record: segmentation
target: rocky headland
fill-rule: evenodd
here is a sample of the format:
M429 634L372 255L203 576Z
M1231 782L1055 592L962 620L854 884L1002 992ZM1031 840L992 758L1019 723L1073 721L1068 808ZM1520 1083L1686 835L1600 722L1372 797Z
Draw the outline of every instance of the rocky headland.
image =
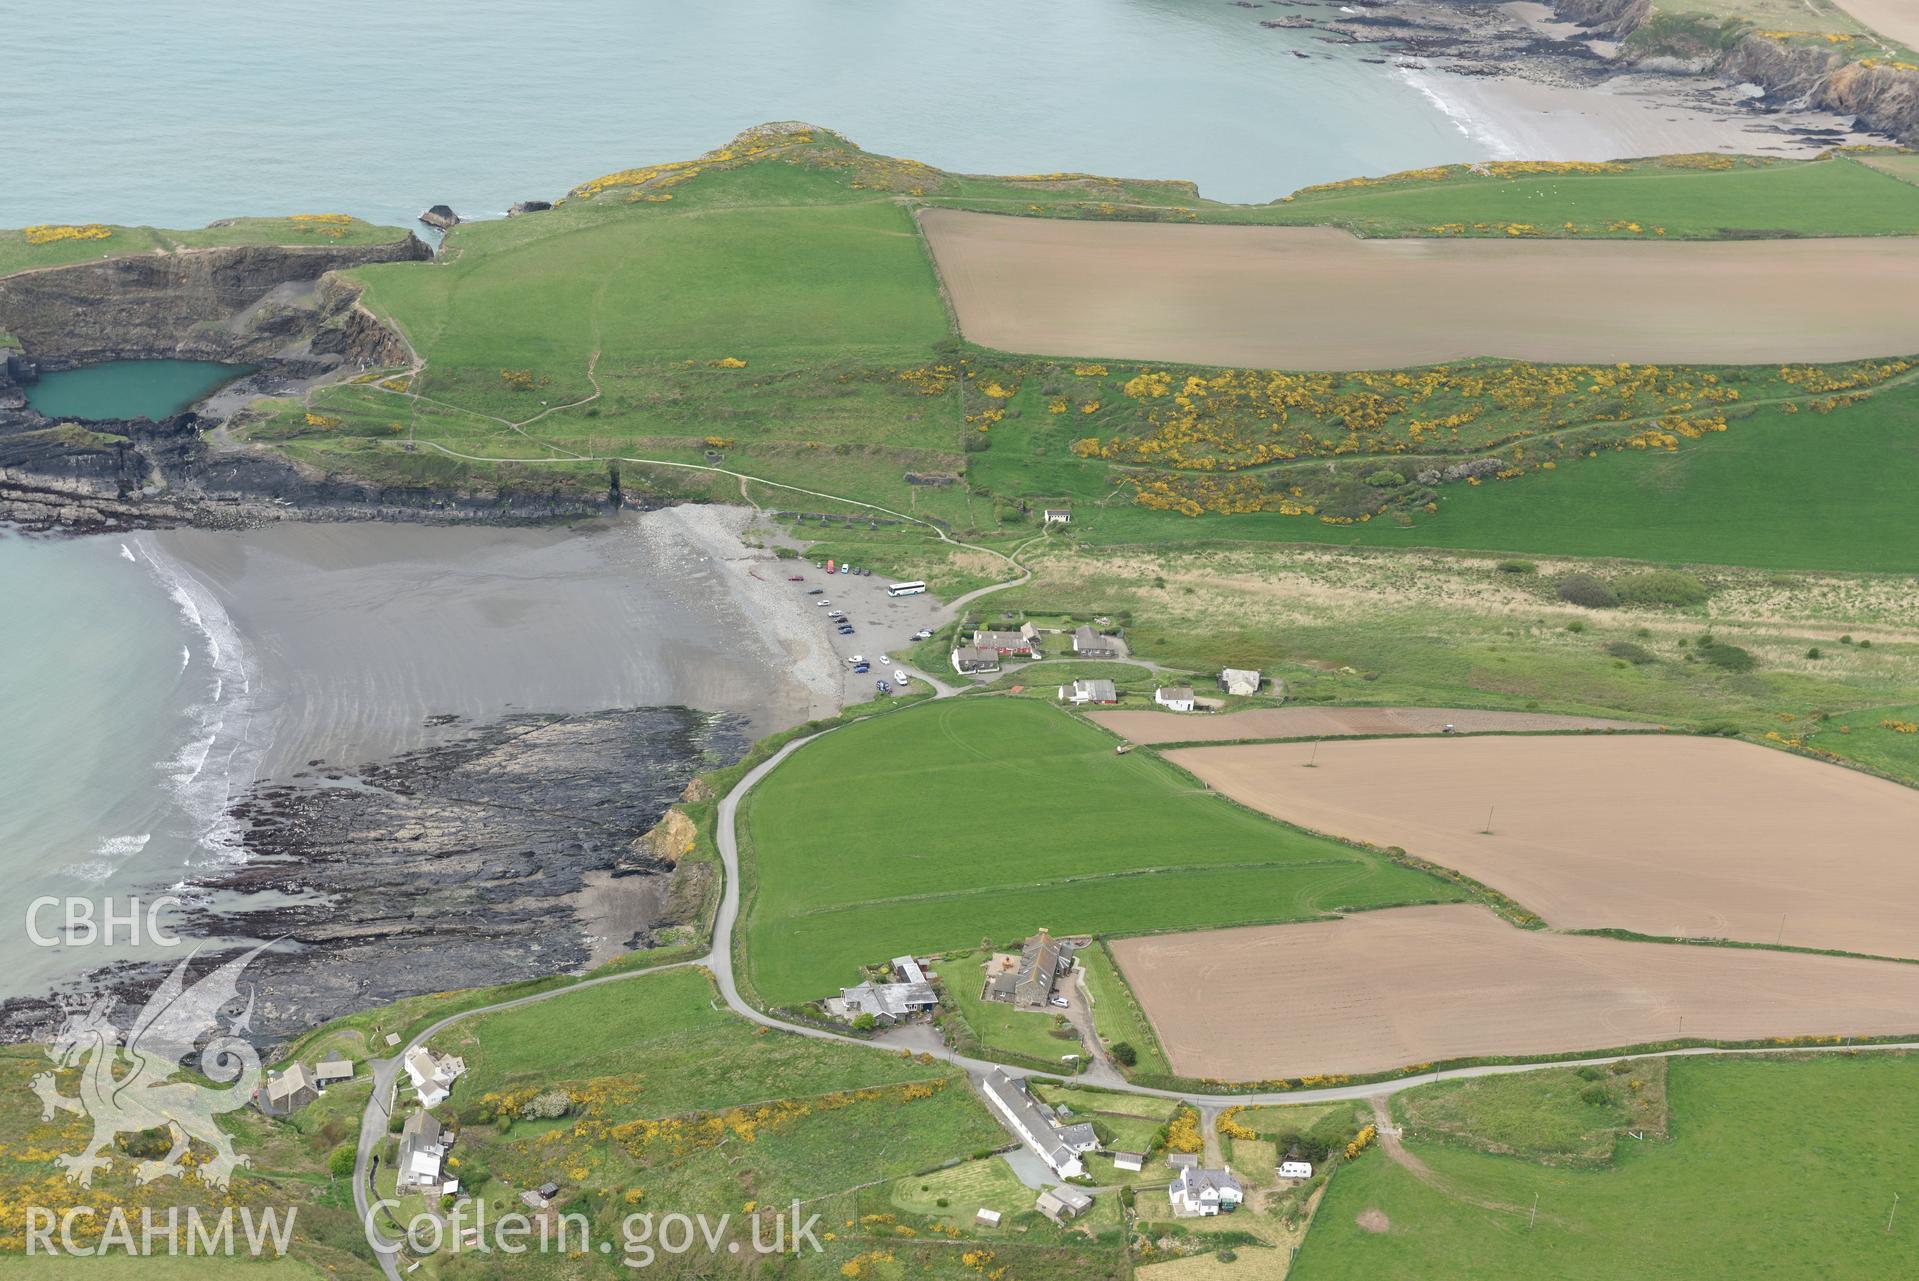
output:
M194 903L184 932L207 939L285 939L248 970L257 990L253 1034L270 1044L342 1014L413 995L534 978L583 969L597 957L659 943L659 930L697 918L709 884L703 864L679 862L671 831L648 835L699 772L737 761L748 743L745 718L664 706L582 715L518 715L475 727L442 717L443 742L384 761L352 767L316 760L293 777L254 788L231 812L246 828L247 861L194 879L180 891ZM171 962L126 964L86 975L65 993L115 991L137 1009ZM57 1015L61 992L0 1006L0 1040L28 1039ZM608 919L623 922L621 938L594 937ZM630 903L643 887L645 907L635 912Z
M540 520L597 514L606 504L542 490L499 488L469 495L422 486L383 485L306 470L271 450L238 446L220 439L218 420L190 413L159 420L59 422L39 414L27 403L25 388L42 374L113 360L188 359L251 365L254 371L222 397L229 402L412 359L405 341L361 305L358 290L335 273L368 263L428 260L431 249L411 234L384 243L330 247L234 246L126 256L0 275L0 330L17 345L0 348L0 522L31 531L102 532L185 526L244 529L287 519Z

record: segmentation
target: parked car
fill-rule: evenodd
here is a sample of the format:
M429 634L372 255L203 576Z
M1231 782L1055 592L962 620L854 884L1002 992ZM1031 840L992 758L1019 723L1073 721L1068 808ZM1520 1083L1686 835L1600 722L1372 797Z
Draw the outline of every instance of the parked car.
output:
M887 654L882 654L875 660L882 665L886 665L891 664L893 660Z
M928 628L923 628L913 634L912 640L921 640L930 639L934 634L932 629Z
M903 669L896 669L893 675L896 682L902 686L906 685L910 680L909 674Z
M869 673L871 669L868 663L862 662L855 665L852 670L857 674L865 674Z
M849 625L837 628L839 635L851 635L855 634L855 628Z
M848 573L850 568L849 566L843 564L838 567L838 574L844 575Z
M824 590L823 588L814 588L809 590L807 594L812 595L822 595Z
M816 602L816 607L827 608L832 608L832 602L826 599L822 599ZM820 589L815 589L816 592Z
M845 660L850 665L865 664L868 660L862 655L856 654Z
M1049 1004L1055 1007L1062 1008L1070 1008L1070 1002L1064 998L1059 996L1053 996L1049 998Z
M880 679L876 681L876 688L882 694L886 694L891 692L891 686L885 679Z
M788 581L793 582L800 582L804 581L804 577L800 575L788 575Z
M829 612L827 616L832 619L842 619L846 617L845 612L841 610L836 609Z

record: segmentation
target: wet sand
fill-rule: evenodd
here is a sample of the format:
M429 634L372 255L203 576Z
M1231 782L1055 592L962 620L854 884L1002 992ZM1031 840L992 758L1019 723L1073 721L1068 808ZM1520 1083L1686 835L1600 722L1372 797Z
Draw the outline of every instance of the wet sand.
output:
M257 777L282 779L315 759L346 766L437 742L435 720L487 721L511 712L586 712L619 707L680 705L747 716L756 737L838 708L838 670L815 622L773 587L772 556L742 548L736 536L749 514L741 509L689 507L632 515L584 529L440 528L391 524L285 525L238 535L185 530L152 535L152 546L180 563L217 596L251 662L253 735L264 740ZM769 567L758 580L745 571L758 559Z
M1067 221L928 209L919 214L963 332L983 346L1024 353L1298 369L1388 368L1488 356L1549 361L1747 363L1896 356L1919 350L1919 310L1907 302L1919 288L1919 238L1703 243L1636 243L1558 240L1362 240L1332 228L1242 227Z

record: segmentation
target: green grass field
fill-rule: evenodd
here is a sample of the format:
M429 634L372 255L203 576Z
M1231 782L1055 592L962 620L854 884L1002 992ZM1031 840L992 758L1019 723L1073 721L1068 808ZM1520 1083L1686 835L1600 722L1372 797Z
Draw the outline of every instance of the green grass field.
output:
M185 249L248 245L319 246L379 244L402 239L411 233L406 228L382 227L342 215L321 217L237 218L193 231L105 225L106 236L59 237L33 244L24 229L0 230L0 277L18 271L128 255L179 251Z
M1303 191L1253 221L1343 226L1363 236L1508 235L1506 227L1520 225L1539 235L1637 239L1809 236L1913 235L1919 232L1919 191L1848 156L1801 162L1725 157L1630 161L1615 172L1581 173L1578 166L1516 165L1515 169L1539 169L1502 178L1459 166L1361 185L1333 184Z
M751 866L746 924L747 973L760 998L776 1006L820 998L855 980L859 966L900 954L976 948L984 938L1003 944L1045 926L1057 933L1128 933L1308 918L1341 908L1451 899L1449 887L1368 854L1273 823L1195 788L1186 777L1144 752L1117 756L1110 737L1052 706L995 697L929 705L847 727L801 749L748 797L743 824Z
M434 1048L466 1056L470 1071L459 1087L456 1103L518 1088L634 1076L642 1086L630 1102L608 1109L608 1117L659 1116L783 1097L925 1079L941 1073L915 1061L800 1037L765 1033L726 1011L708 977L696 969L682 968L590 988L472 1021L435 1040Z
M1405 1092L1393 1098L1395 1120L1411 1139L1458 1144L1482 1151L1523 1157L1549 1164L1597 1165L1610 1163L1621 1143L1641 1141L1628 1135L1664 1138L1668 1128L1668 1059L1643 1059L1604 1067L1554 1068L1520 1074L1468 1078Z
M1919 1227L1901 1213L1887 1231L1894 1196L1919 1185L1919 1114L1888 1102L1908 1096L1919 1081L1919 1060L1893 1053L1788 1060L1675 1060L1670 1067L1671 1141L1622 1142L1610 1168L1572 1169L1411 1139L1407 1146L1433 1173L1424 1181L1375 1149L1337 1172L1296 1263L1295 1281L1341 1281L1348 1278L1565 1278L1569 1281L1611 1281L1622 1276L1701 1279L1832 1277L1858 1281L1909 1276ZM1382 1232L1366 1232L1355 1220L1366 1211L1379 1211L1390 1225ZM1539 1217L1528 1227L1536 1195Z
M1551 470L1528 470L1510 478L1438 486L1432 511L1411 509L1403 525L1388 515L1340 525L1273 511L1189 516L1137 506L1114 482L1113 464L1067 455L1056 429L1026 421L998 434L992 452L976 456L978 477L997 491L1022 487L1076 496L1074 537L1088 546L1241 540L1621 557L1659 562L1741 565L1763 568L1906 572L1919 570L1919 530L1907 517L1905 495L1919 485L1919 437L1911 427L1919 404L1919 384L1885 386L1864 401L1821 413L1767 405L1695 439L1677 438L1677 450L1600 447L1593 458L1571 449L1558 454Z

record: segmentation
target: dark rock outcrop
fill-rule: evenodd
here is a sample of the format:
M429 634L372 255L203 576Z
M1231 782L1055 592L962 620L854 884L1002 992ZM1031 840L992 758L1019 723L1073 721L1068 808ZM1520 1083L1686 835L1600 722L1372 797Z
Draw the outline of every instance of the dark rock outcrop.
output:
M436 204L419 215L418 221L427 226L443 231L450 230L461 222L460 217L446 204Z
M235 807L251 858L190 885L186 896L201 906L187 925L198 938L288 938L256 963L247 976L259 985L254 1034L272 1043L329 1018L411 995L539 977L581 969L590 955L580 908L589 873L666 878L673 868L635 846L700 770L740 759L748 741L740 718L669 707L614 710L585 715L519 715L485 726L450 725L441 744L374 764L348 769L315 762L290 781L261 786ZM0 1009L0 1042L29 1036L59 1013L52 999L8 1001ZM170 962L86 976L84 988L120 990L137 1009ZM681 908L689 921L700 905L696 896Z
M310 247L240 246L121 257L0 277L0 329L18 339L26 355L47 367L59 367L119 359L179 358L257 364L280 355L303 355L325 328L346 324L358 294L347 287L323 288L327 273L368 263L427 260L432 253L417 237L409 237L377 245Z
M551 203L543 200L526 200L514 203L508 210L508 217L549 210L553 207Z

